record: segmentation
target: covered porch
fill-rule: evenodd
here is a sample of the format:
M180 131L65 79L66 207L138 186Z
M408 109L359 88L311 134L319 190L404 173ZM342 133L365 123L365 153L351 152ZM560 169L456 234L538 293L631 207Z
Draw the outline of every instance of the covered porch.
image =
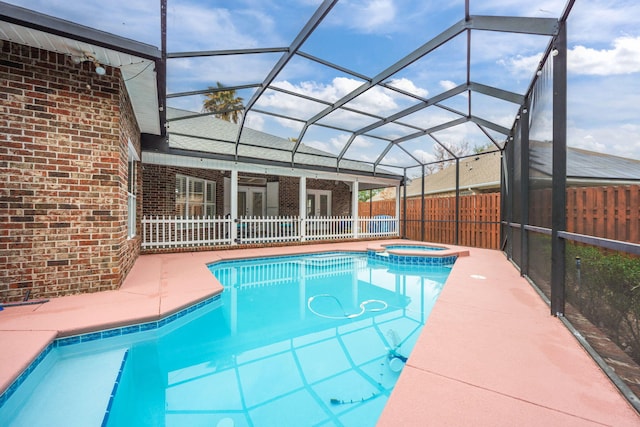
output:
M393 237L399 237L400 199L395 202L395 214L367 216L358 210L359 192L394 186L398 195L405 177L374 164L356 160L347 160L308 145L252 129L240 129L240 125L214 117L168 108L167 113L170 124L166 140L143 138L142 165L143 208L140 222L142 251L184 248L228 246ZM240 144L235 141L241 132Z

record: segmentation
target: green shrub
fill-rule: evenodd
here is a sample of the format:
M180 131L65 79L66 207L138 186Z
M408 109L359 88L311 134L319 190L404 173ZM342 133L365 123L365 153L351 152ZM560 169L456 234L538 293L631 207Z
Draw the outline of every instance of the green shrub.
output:
M567 263L566 286L568 301L579 309L584 316L607 333L611 339L629 354L638 364L640 361L640 258L629 255L609 252L598 248L567 243ZM576 262L578 256L580 263L579 269Z

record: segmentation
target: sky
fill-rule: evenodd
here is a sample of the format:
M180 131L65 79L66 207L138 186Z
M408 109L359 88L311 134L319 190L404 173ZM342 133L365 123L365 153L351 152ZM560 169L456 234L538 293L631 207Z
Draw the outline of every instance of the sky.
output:
M640 3L635 0L576 0L568 22L568 142L571 146L640 160ZM339 65L366 77L373 77L464 17L464 0L340 0L302 46L301 51ZM320 4L319 0L168 0L168 51L173 52L289 46ZM10 3L160 47L160 2L148 0L112 0L108 2L69 0L7 0ZM472 81L524 94L535 74L537 65L549 39L545 37L484 31L473 33L470 52ZM282 53L169 60L168 66L168 93L204 89L219 82L227 86L261 83ZM390 85L416 93L427 98L466 81L466 36L455 38L386 81ZM294 57L274 81L276 87L333 102L362 84L363 79L319 64L302 57ZM543 0L532 2L517 0L471 0L470 14L557 18L565 8L565 0ZM254 107L305 119L322 110L325 105L299 99L281 92L267 91ZM415 101L396 92L376 87L348 107L379 115L388 115L412 105ZM517 105L473 93L471 103L474 114L508 128L513 124ZM301 123L250 112L245 120L248 126L286 138L298 138ZM305 144L336 154L344 148L349 134L313 125L304 136ZM486 145L490 140L474 125L466 124L437 133L437 138L447 144ZM375 138L358 137L345 157L373 161L388 143ZM458 117L444 109L430 108L405 118L403 122L425 127ZM359 128L376 121L370 117L355 113L334 113L319 121L329 126ZM423 137L403 143L406 150L422 162L434 160L434 139ZM406 166L414 161L404 152L394 147L383 160L384 165ZM200 112L203 97L174 98L168 105ZM408 134L407 128L388 125L373 132L380 136L397 138ZM447 107L465 111L470 100L465 94L443 102ZM247 90L238 92L247 102L254 92ZM503 134L489 132L496 140L504 141Z

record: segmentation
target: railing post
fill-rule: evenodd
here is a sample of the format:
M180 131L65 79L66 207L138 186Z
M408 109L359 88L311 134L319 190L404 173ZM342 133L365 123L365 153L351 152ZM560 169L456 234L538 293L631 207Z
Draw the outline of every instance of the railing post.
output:
M235 223L238 213L238 171L235 169L231 170L230 195L230 217L232 220L230 226L229 234L231 242L231 245L236 245L238 236L237 233L237 227Z
M359 198L359 184L358 180L353 181L352 194L352 234L354 239L359 239L359 231L358 229L359 225L358 218L359 212L358 214L359 208L358 204Z
M299 203L300 237L300 241L303 242L306 240L306 180L306 176L301 176L299 182Z

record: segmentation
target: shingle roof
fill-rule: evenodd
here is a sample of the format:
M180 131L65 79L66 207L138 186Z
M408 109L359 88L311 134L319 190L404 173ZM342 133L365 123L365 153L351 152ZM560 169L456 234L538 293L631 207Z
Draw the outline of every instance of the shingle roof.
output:
M640 161L572 147L567 147L567 178L570 184L576 184L581 181L586 183L601 184L605 181L640 181ZM495 152L488 154L481 154L460 160L460 190L483 190L500 188L500 162L501 156L499 152ZM545 142L531 142L530 154L531 178L550 178L552 168L551 157L552 144ZM453 163L441 170L425 176L425 194L429 195L445 193L455 191L456 181L456 169ZM407 186L407 197L417 197L422 193L422 180L418 177L410 182Z
M232 156L236 155L236 146L235 142L239 129L239 125L210 116L189 117L198 113L172 108L167 108L167 118L171 121L168 132L170 148ZM238 157L257 158L284 163L291 162L291 151L295 143L289 140L249 128L245 126L242 131L240 142L237 147L237 153ZM301 165L324 166L330 168L335 168L337 161L337 156L301 143L295 157L295 163ZM344 159L340 161L340 168L344 170L367 172L373 172L372 164ZM389 175L393 173L378 168L376 172ZM181 120L171 120L181 117L188 117Z
M500 161L501 157L500 153L496 151L491 153L478 155L460 160L460 189L478 189L500 188ZM443 169L432 174L425 176L425 194L430 195L455 191L456 187L456 168L454 163ZM410 182L407 186L407 197L414 197L422 195L422 179L419 177Z
M640 181L640 161L632 159L571 147L567 148L567 178L576 180L580 179L593 181L606 180ZM530 161L531 167L536 175L550 177L552 172L552 144L548 142L532 142L530 144Z

